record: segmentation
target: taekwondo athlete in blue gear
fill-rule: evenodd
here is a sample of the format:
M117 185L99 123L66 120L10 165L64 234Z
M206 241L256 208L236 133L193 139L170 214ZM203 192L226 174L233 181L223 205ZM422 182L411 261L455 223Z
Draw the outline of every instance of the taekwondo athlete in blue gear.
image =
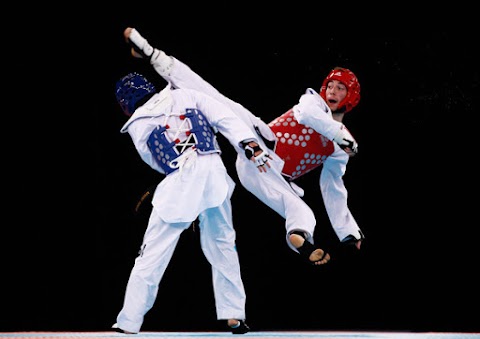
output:
M138 333L142 326L145 314L152 308L157 297L158 288L182 233L198 216L201 248L212 267L212 273L217 319L226 320L230 331L235 334L242 334L250 331L245 322L245 311L246 295L241 277L239 259L235 243L236 235L233 225L231 199L235 184L227 172L221 157L221 152L215 134L218 130L244 157L249 156L250 166L267 172L269 154L258 148L257 137L227 106L198 91L186 89L174 89L169 82L164 89L157 93L154 85L139 73L130 73L118 81L116 87L116 97L124 113L130 117L121 129L121 133L128 133L141 159L152 168L166 176L156 187L152 202L152 209L139 254L135 260L126 288L123 306L117 316L116 323L112 326L116 331L129 334ZM258 149L255 153L251 153L252 148Z

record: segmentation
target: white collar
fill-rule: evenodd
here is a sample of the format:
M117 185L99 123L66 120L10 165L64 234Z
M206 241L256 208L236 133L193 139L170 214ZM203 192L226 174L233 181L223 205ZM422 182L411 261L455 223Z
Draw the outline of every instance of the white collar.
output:
M148 101L141 106L136 109L132 115L128 120L123 126L120 131L122 133L126 133L129 125L134 121L140 118L150 117L154 117L159 115L164 114L162 110L157 109L159 105L166 107L172 105L172 100L171 89L172 85L168 82L167 86L158 93L154 94Z

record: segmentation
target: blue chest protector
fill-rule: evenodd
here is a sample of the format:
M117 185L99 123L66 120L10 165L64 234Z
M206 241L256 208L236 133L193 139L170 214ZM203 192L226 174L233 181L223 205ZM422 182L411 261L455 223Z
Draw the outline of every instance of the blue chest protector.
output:
M164 170L167 175L178 169L175 160L187 150L192 147L199 153L209 153L220 152L220 148L213 129L209 122L200 110L192 108L187 108L185 114L179 116L180 119L185 120L190 129L185 132L187 136L185 140L170 140L167 133L168 126L158 126L153 130L148 139L147 144L149 149L159 166Z

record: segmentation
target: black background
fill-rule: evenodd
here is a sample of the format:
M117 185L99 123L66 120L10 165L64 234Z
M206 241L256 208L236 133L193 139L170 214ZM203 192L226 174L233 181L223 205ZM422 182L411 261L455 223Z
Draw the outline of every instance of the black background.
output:
M318 89L329 70L338 65L353 69L361 83L361 102L344 120L359 143L359 154L350 161L344 179L349 192L349 206L366 236L361 253L340 252L327 266L314 268L302 262L285 244L284 221L239 185L234 168L234 154L229 145L223 145L225 164L238 184L232 200L243 279L247 293L247 320L253 330L306 330L341 329L435 331L478 331L479 265L476 179L477 175L475 129L479 85L478 58L469 26L445 25L444 19L429 25L417 17L401 26L377 21L352 21L341 15L311 13L307 7L285 16L245 13L221 6L219 12L179 14L179 9L124 8L120 13L78 10L81 20L70 21L68 16L36 32L42 39L31 38L30 49L39 55L35 63L22 63L22 68L30 71L35 91L18 99L35 105L15 123L26 127L9 131L25 144L9 147L21 161L9 168L21 179L11 183L14 192L8 196L9 230L5 234L3 312L0 330L108 330L121 307L125 286L145 229L149 211L146 206L137 214L133 208L144 191L162 178L141 162L128 136L118 132L126 119L115 101L114 83L129 71L143 72L161 88L166 84L144 61L132 58L122 36L124 27L135 26L152 44L183 61L230 98L238 101L268 123L292 107L307 87ZM190 229L183 236L161 284L155 306L146 316L142 331L221 329L216 319L209 266L199 248L198 233ZM326 217L318 186L318 170L301 178L297 183L306 190L305 199L317 215L316 242L332 246L337 242Z

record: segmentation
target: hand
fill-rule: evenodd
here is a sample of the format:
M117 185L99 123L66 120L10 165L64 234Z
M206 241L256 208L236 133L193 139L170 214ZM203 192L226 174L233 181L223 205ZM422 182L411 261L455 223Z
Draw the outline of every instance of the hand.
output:
M351 157L358 153L358 144L348 130L343 124L341 128L338 132L333 139L333 141L337 143L347 154Z
M270 155L267 152L263 151L257 143L253 141L247 143L243 143L244 148L246 157L255 163L260 172L267 172L267 167L270 168L270 164L268 160L272 159Z
M257 156L256 154L252 160L256 165L260 172L267 172L267 167L270 168L271 166L268 160L272 159L270 155L262 150L261 150ZM257 153L258 152L254 153L257 154Z

